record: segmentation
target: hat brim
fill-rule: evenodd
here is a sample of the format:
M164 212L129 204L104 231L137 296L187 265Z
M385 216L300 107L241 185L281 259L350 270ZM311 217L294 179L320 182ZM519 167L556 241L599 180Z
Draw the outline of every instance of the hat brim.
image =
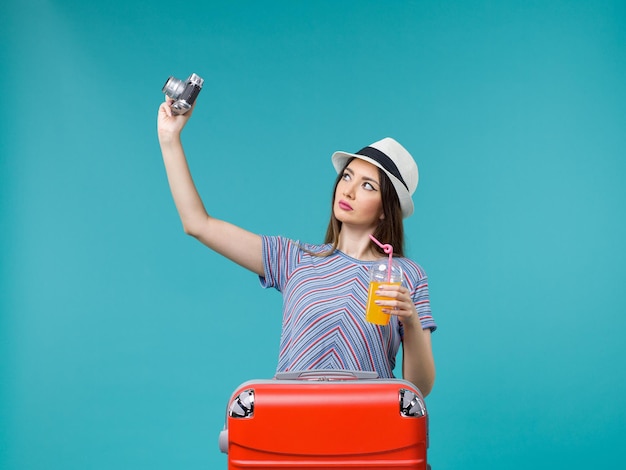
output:
M411 195L405 185L396 177L387 170L378 162L366 156L341 151L337 151L332 156L332 163L337 173L341 172L352 158L357 158L367 162L383 170L392 183L399 199L402 212L403 218L409 217L414 211L414 204Z

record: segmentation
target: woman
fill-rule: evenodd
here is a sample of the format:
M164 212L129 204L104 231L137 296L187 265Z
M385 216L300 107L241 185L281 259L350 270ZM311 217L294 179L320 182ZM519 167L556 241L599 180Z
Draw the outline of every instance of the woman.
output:
M420 266L404 256L403 218L413 213L412 195L417 185L418 169L411 155L395 140L386 138L355 153L336 152L331 159L339 175L335 185L330 221L324 245L301 244L285 238L260 236L209 215L195 187L182 146L181 133L194 109L183 115L171 114L171 98L166 98L158 112L158 135L171 192L185 231L210 248L260 276L262 286L277 288L283 294L283 322L277 371L317 369L374 370L382 378L392 377L399 345L403 347L402 376L417 386L425 396L431 391L436 376L431 344L431 332L437 328L431 316L426 276ZM391 244L406 277L402 285L383 285L377 294L388 299L379 301L391 317L388 326L373 325L364 320L368 285L368 266L385 254L370 238L371 234L384 243Z

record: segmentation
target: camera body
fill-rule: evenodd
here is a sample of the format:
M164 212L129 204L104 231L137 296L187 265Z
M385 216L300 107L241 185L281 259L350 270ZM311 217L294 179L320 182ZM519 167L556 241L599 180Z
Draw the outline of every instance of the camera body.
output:
M172 103L171 107L173 114L179 115L184 114L190 110L202 88L204 81L201 77L194 73L193 73L184 81L171 76L170 76L163 87L162 92L175 101Z

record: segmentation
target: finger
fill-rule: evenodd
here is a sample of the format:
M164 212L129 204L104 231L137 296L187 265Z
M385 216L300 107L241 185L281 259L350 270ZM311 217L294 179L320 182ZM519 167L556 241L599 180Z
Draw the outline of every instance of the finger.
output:
M383 289L389 292L391 292L402 293L404 288L403 286L395 284L381 284L379 288Z
M399 305L389 305L382 309L382 312L387 314L390 315L402 316L402 311Z
M395 300L375 300L375 304L380 306L384 309L391 311L399 311L403 309L403 305L401 301Z
M160 106L160 111L164 113L167 117L172 117L172 113L170 105L167 103L162 103Z
M377 296L391 298L395 299L399 298L400 294L397 290L390 288L385 287L387 286L380 286L375 293L376 293Z

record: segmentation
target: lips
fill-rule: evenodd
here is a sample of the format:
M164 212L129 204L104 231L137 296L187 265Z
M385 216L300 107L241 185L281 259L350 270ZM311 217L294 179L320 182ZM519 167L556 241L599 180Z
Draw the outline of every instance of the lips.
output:
M343 210L349 211L353 210L352 206L349 205L349 204L342 200L338 202L338 207L342 209Z

